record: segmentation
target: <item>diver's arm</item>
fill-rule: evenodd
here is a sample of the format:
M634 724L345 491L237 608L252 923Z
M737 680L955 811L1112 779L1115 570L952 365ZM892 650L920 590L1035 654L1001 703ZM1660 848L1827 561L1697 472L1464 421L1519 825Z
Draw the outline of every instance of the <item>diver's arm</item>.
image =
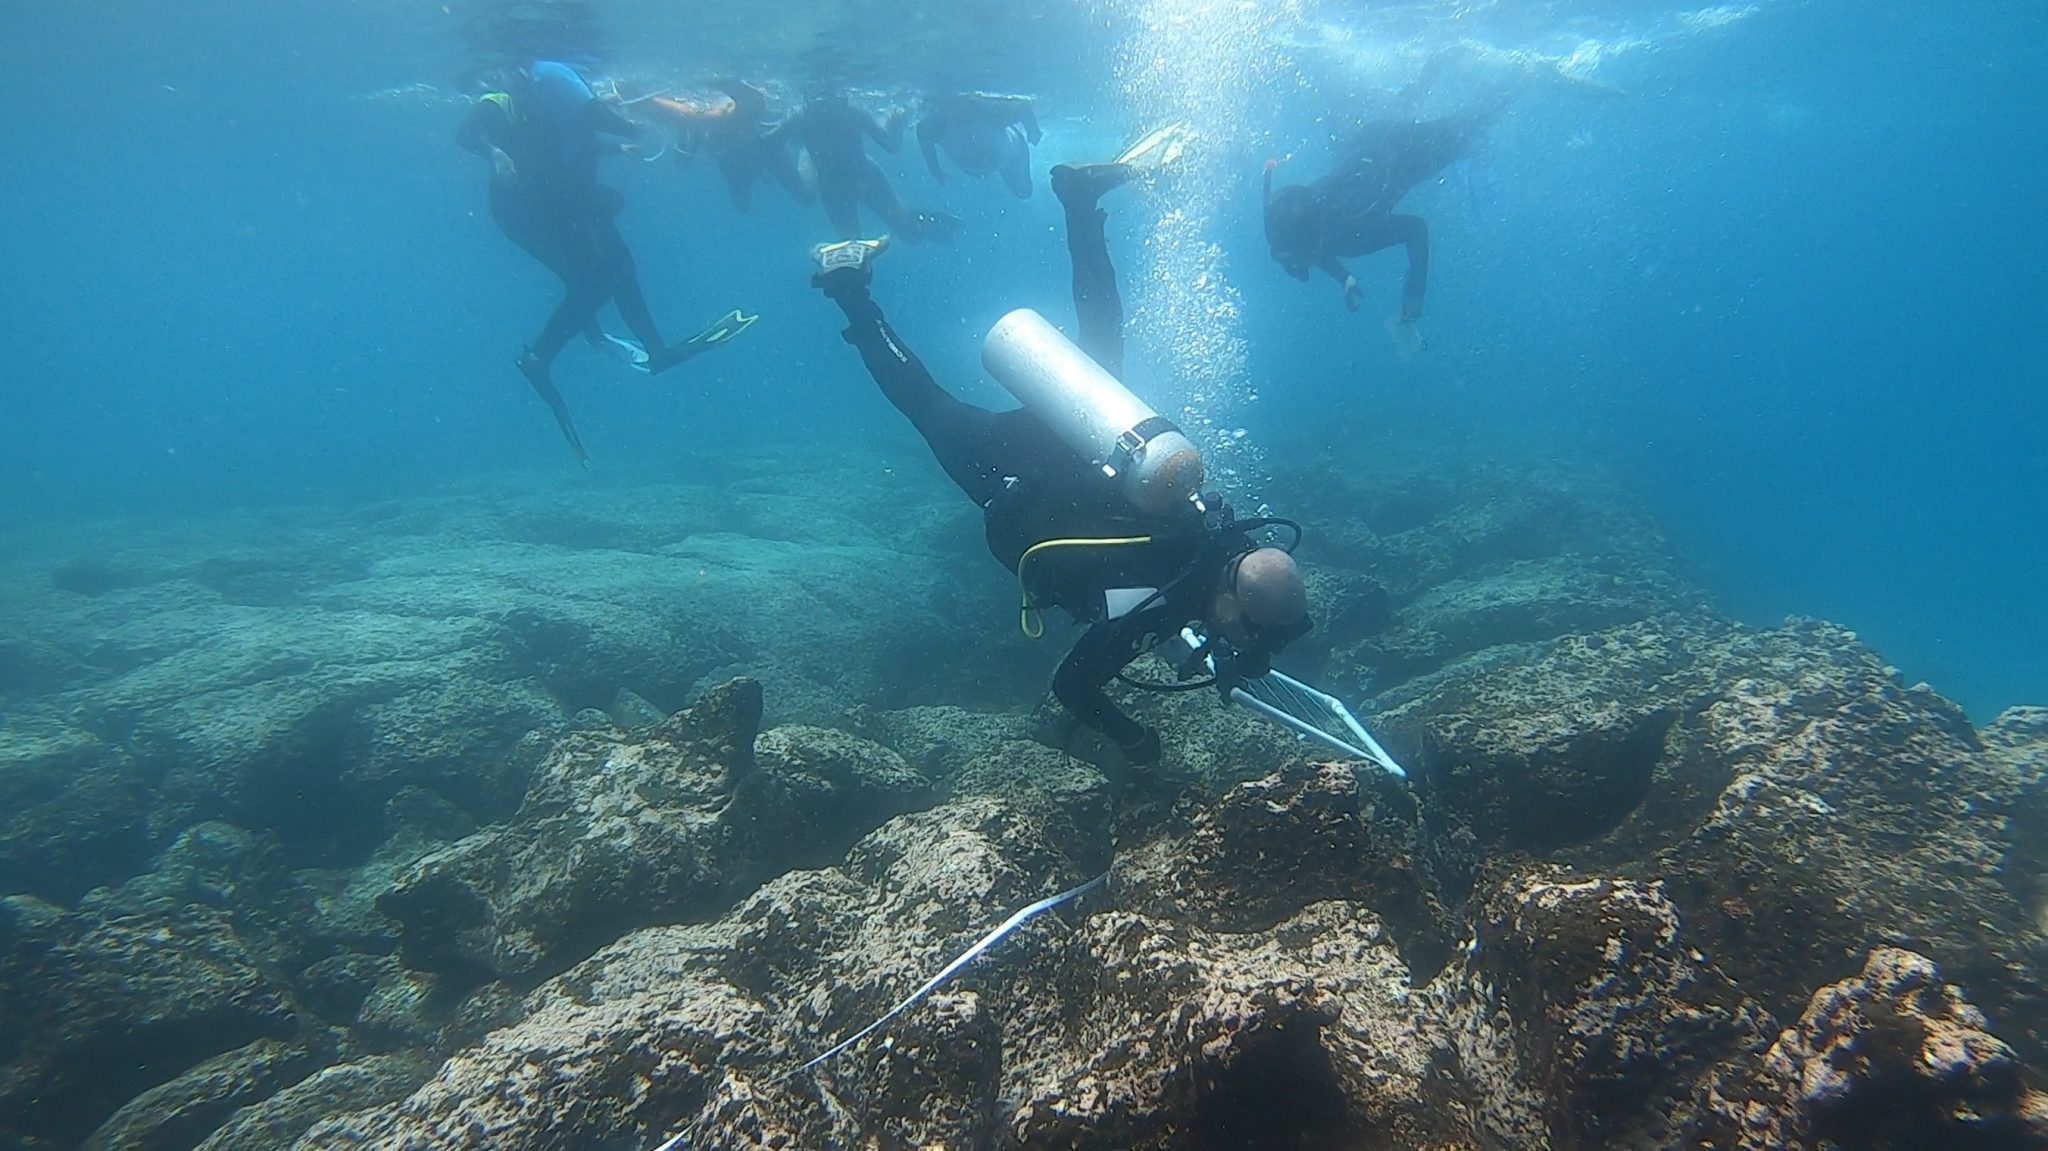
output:
M459 127L456 136L457 146L477 156L488 158L498 150L496 141L509 125L504 110L496 100L485 99L477 101Z
M943 114L939 113L927 117L917 125L916 133L921 151L930 172L936 181L942 184L946 182L946 177L941 167L937 147L937 141L944 128L940 118Z
M509 180L516 174L511 156L500 147L498 142L511 125L504 108L497 100L485 99L477 102L458 129L455 143L464 150L491 161L495 176Z
M1032 102L1026 97L1014 97L1017 107L1016 122L1022 125L1029 143L1035 146L1042 140L1042 132L1038 123Z
M637 138L643 133L641 126L628 119L612 108L599 101L593 100L586 105L586 113L591 129L600 134L631 139Z
M1333 256L1325 254L1316 261L1315 266L1322 270L1341 285L1347 310L1358 311L1363 299L1362 291L1355 278L1341 261Z
M768 109L768 97L765 90L755 85L730 77L717 77L708 84L710 88L727 96L733 101L735 114L745 122L756 123L765 120Z
M862 114L860 120L864 132L891 155L900 152L903 140L903 130L907 115L902 108L897 107L882 115Z

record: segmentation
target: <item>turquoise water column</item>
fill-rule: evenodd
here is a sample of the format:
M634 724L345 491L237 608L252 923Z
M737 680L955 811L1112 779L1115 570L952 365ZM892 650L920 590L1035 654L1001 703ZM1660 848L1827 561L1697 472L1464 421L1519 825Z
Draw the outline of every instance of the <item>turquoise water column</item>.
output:
M1114 9L1127 29L1116 67L1126 121L1140 130L1178 123L1187 129L1182 157L1140 188L1152 202L1142 259L1124 270L1134 355L1130 356L1134 387L1160 410L1173 416L1205 454L1213 482L1249 495L1263 475L1255 446L1240 427L1258 392L1247 374L1248 357L1241 333L1241 299L1216 236L1219 209L1251 186L1242 170L1245 146L1263 132L1252 111L1274 103L1257 95L1262 86L1292 72L1269 34L1278 23L1294 20L1294 5L1236 0L1118 0Z

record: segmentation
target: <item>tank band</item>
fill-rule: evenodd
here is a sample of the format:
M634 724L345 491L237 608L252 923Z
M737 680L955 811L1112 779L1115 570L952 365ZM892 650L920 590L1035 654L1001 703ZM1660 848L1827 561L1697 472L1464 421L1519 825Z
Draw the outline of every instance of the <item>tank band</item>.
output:
M1183 431L1174 423L1162 415L1154 415L1133 426L1130 431L1142 444L1169 432L1178 432Z

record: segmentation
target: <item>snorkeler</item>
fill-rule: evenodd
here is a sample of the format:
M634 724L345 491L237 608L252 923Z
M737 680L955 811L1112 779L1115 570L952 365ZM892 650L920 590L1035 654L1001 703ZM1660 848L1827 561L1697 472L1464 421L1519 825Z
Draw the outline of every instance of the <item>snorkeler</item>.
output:
M1420 216L1395 213L1395 207L1408 192L1458 159L1497 116L1503 105L1497 101L1467 114L1429 121L1378 121L1360 128L1332 170L1306 185L1273 186L1274 160L1266 163L1263 187L1265 233L1274 259L1293 277L1307 283L1313 270L1321 270L1341 285L1346 309L1358 311L1364 292L1341 259L1368 255L1398 245L1406 248L1408 264L1399 313L1388 321L1389 330L1405 354L1423 348L1416 322L1423 313L1429 262L1428 225Z
M915 245L928 239L950 244L958 228L959 220L947 214L926 211L914 212L905 207L879 165L866 153L865 142L871 139L893 155L901 148L906 113L899 107L880 117L855 106L846 95L814 94L770 135L777 140L792 139L802 146L810 158L818 195L835 233L844 240L861 236L860 208L864 205L878 216L889 233Z
M771 176L800 204L808 205L814 198L787 143L775 133L776 124L770 115L768 93L758 86L731 78L716 78L708 84L721 98L707 101L688 100L670 96L654 96L645 102L650 115L679 132L679 155L686 159L701 151L709 154L725 179L732 207L743 213L751 209L754 185L765 176Z
M671 346L663 341L638 282L636 264L615 223L624 200L616 190L597 182L598 163L604 155L625 154L627 146L599 137L638 138L641 130L602 102L574 69L556 61L537 61L530 69L507 72L498 88L481 96L457 133L458 145L491 162L490 199L492 218L504 235L563 279L565 294L516 366L552 412L567 442L585 467L591 462L552 375L552 363L568 341L580 332L595 345L617 345L646 372L661 373L745 328L724 322L698 338ZM596 325L596 314L609 300L637 339L637 346L605 335Z
M964 174L979 178L998 171L1006 187L1020 200L1031 196L1030 148L1038 144L1042 137L1031 101L1027 97L971 93L937 99L915 128L920 148L932 176L942 184L947 180L939 159L941 149Z
M1236 521L1218 496L1195 497L1202 477L1200 456L1181 433L1116 381L1123 357L1122 305L1098 199L1131 178L1130 164L1053 167L1051 184L1065 211L1080 348L1031 311L1013 312L992 330L983 358L1006 388L1039 401L1000 413L967 404L943 390L890 326L870 294L872 265L884 242L864 239L819 246L814 284L840 307L849 323L842 335L858 352L886 398L914 424L951 480L984 510L985 535L992 553L1020 578L1028 633L1039 608L1058 606L1089 626L1058 667L1051 689L1071 720L1107 736L1128 764L1152 764L1162 755L1158 732L1120 710L1103 686L1149 647L1198 620L1208 638L1196 652L1214 662L1222 685L1263 674L1271 657L1310 628L1303 577L1287 550L1255 546L1249 534L1269 521Z

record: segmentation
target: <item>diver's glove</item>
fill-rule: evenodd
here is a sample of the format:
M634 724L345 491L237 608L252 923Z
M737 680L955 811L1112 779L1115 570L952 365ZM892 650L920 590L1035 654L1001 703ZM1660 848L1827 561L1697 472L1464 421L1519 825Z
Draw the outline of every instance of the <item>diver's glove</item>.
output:
M1162 756L1162 744L1158 730L1148 725L1141 725L1141 734L1133 743L1127 744L1119 742L1118 747L1127 765L1135 766L1149 766L1157 764Z

